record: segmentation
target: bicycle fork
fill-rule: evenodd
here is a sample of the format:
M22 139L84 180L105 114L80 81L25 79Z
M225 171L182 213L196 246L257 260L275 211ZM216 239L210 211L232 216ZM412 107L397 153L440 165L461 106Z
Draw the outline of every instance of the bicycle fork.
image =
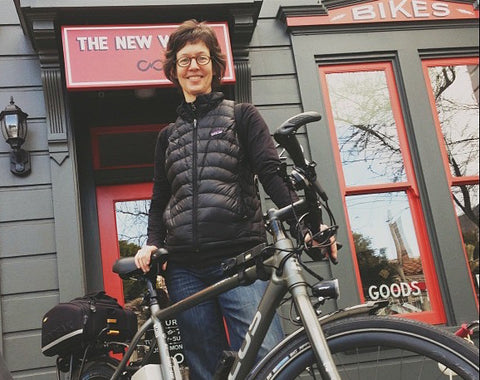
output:
M307 286L302 273L302 269L295 257L290 257L286 262L283 271L283 277L287 284L300 317L310 342L318 364L323 379L336 380L341 379L333 360L327 342L315 311L311 303L307 290ZM292 242L288 239L283 239L276 242L276 247L287 252L293 250Z
M312 306L304 285L297 285L290 290L293 297L294 302L304 326L306 332L319 365L319 370L323 379L339 380L340 378L327 344L327 342L320 325L316 314Z

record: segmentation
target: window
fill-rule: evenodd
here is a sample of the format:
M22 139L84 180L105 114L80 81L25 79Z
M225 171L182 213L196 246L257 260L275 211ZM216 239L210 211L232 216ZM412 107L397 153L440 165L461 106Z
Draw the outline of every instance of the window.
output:
M344 197L351 242L355 250L354 260L357 265L357 274L362 301L382 299L390 300L388 306L381 311L385 314L398 314L434 323L442 323L445 319L420 203L392 66L390 62L326 66L319 67L323 91L325 95L328 117L334 143L341 187Z
M478 303L479 269L479 130L479 58L454 58L437 60L424 60L423 65L425 76L429 90L429 94L448 179L451 189L452 198L457 214L459 227L463 239L465 255L471 275L472 283L476 291Z
M134 168L149 167L153 167L154 150L158 133L164 125L145 125L133 126L111 127L99 127L91 129L92 140L93 162L95 170L104 169Z

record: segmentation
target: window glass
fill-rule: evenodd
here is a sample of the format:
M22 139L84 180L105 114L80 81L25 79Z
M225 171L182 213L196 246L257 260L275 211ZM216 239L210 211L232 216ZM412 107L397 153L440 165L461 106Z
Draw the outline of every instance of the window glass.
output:
M118 238L119 242L123 242L126 244L131 244L135 247L134 252L121 252L121 256L134 256L139 248L146 243L147 236L146 236L148 220L148 213L150 205L150 200L137 200L133 201L129 201L115 202L115 212Z
M353 186L402 182L406 180L403 158L400 149L396 123L393 115L385 72L381 71L359 71L355 72L328 73L326 78L344 174L346 186Z
M453 65L451 66L437 66L429 67L428 71L435 101L436 109L447 152L451 175L455 177L478 175L479 171L479 90L478 65Z
M392 192L375 194L348 196L346 200L358 264L365 300L373 300L384 299L390 301L388 306L382 310L384 314L400 314L427 311L431 310L428 292L426 286L422 262L414 228L408 199L405 192Z
M477 298L479 295L479 185L461 185L461 186L452 186L452 194L455 204L459 223L461 230L466 254L470 270L477 294Z
M121 257L133 257L142 246L146 243L147 237L146 235L150 200L136 200L132 201L123 201L115 202L115 213L119 248ZM131 279L122 279L125 304L128 307L137 307L141 302L144 290L144 284L139 281ZM157 287L166 290L163 278L157 275ZM140 319L144 321L147 315L147 310L139 310Z

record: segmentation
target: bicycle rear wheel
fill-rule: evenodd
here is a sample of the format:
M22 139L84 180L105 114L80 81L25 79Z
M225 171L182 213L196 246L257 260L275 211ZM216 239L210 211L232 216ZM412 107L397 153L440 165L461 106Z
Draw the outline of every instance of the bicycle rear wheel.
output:
M82 371L81 375L78 374L79 369L77 368L72 375L72 379L87 380L109 380L114 373L115 369L119 362L115 359L106 357L102 359L99 359L87 362Z
M369 316L346 319L324 325L323 329L338 370L342 379L372 380L377 379L399 380L424 379L450 379L457 374L461 379L477 380L479 375L478 358L478 350L475 346L456 336L438 328L418 322L397 318ZM249 379L289 380L298 379L322 379L305 332L303 331L276 348L255 368Z

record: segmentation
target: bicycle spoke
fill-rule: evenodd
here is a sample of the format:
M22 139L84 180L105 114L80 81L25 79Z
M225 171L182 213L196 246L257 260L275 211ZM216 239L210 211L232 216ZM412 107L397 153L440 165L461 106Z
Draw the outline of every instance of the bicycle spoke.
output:
M403 352L402 350L402 354L400 358L400 378L404 378L402 377L403 361Z
M356 364L357 372L358 379L362 378L360 376L360 360L359 358L360 354L358 349L356 349L356 362L357 360Z
M378 373L379 369L380 357L381 350L380 346L378 347L377 348L377 353L376 362L375 377L376 380L378 379Z
M417 379L420 380L423 373L424 366L426 361L426 360L425 356L422 361L422 364L421 369L418 375Z

